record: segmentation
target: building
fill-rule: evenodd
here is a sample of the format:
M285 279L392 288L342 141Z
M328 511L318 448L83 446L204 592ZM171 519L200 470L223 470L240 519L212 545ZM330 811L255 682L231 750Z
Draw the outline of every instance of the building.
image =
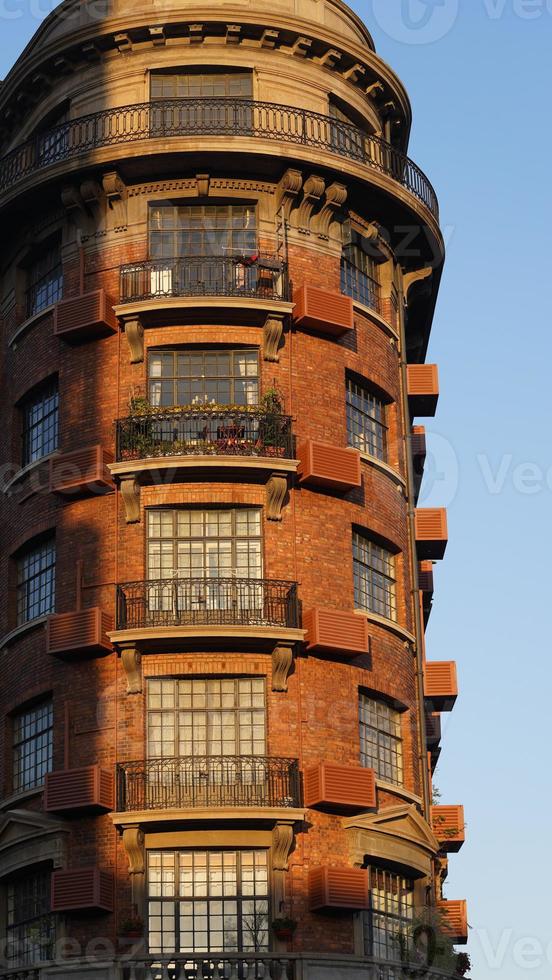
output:
M0 881L4 980L265 976L278 980L392 980L421 915L438 915L449 940L466 942L466 902L443 897L447 855L463 843L462 807L432 805L431 774L439 752L440 712L451 710L457 693L454 663L425 661L424 630L431 607L433 562L443 557L447 539L446 513L417 507L426 441L414 418L434 415L438 392L437 368L424 362L444 253L435 194L427 178L406 155L411 121L408 97L398 78L377 55L367 29L341 0L279 0L270 11L257 1L211 4L65 0L44 22L0 88L2 250L3 391L2 574L8 585L2 605Z

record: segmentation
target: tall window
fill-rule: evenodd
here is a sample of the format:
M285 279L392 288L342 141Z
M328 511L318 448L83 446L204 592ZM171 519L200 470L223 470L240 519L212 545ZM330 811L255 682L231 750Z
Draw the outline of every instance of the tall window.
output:
M261 540L261 522L259 509L244 509L226 510L152 510L148 512L148 570L150 579L202 577L211 578L225 577L260 578L262 573Z
M151 75L151 99L154 104L151 111L151 124L153 131L160 134L201 132L237 134L251 131L253 119L253 112L250 103L252 96L252 73L248 71L222 72L213 71L207 72L182 71L167 73L158 72ZM160 100L165 104L155 107ZM171 106L170 100L175 100Z
M361 533L353 532L353 562L355 601L357 608L372 612L391 620L396 620L397 613L396 602L396 581L395 558L392 553Z
M149 250L151 259L209 257L228 257L256 254L257 248L256 210L254 205L176 205L168 203L151 206L149 212Z
M385 460L387 455L386 442L385 406L383 401L375 395L363 384L348 377L346 381L347 417L348 440L350 445L381 460Z
M21 553L17 560L17 626L48 614L54 612L55 604L55 565L56 551L54 538L49 538Z
M259 359L257 350L231 350L189 351L162 351L151 353L149 357L149 401L153 406L226 405L253 406L259 403Z
M151 953L186 953L267 951L269 941L269 900L267 852L262 850L229 851L150 851L148 855L148 893L149 949Z
M46 774L52 770L53 741L53 705L51 699L22 711L13 717L13 782L14 793L43 785Z
M399 962L407 951L414 919L414 888L413 881L393 872L369 867L370 893L370 910L364 913L364 935L365 955L379 959ZM403 975L399 967L396 976L397 980ZM389 980L395 980L395 974L389 975Z
M50 891L51 871L41 871L20 877L7 885L7 920L6 949L8 966L33 966L38 963L53 959L55 940L55 918L50 912Z
M377 266L373 258L366 253L359 244L354 243L344 247L341 263L341 288L343 293L377 311L380 309L380 289L377 271Z
M33 392L21 405L22 417L23 436L22 453L22 465L24 466L52 452L58 448L59 438L59 396L57 379L52 379Z
M28 285L26 297L26 315L30 317L62 299L63 285L63 277L60 244L56 243L39 252L28 270Z
M148 754L149 758L203 756L264 756L266 752L265 686L263 678L243 678L177 679L149 680L147 691L147 712Z
M360 756L362 766L373 769L379 778L397 784L403 784L403 774L401 724L401 714L384 702L373 699L368 695L361 692L359 700Z
M252 73L236 71L227 73L221 72L152 73L151 80L151 99L190 98L202 99L207 98L232 97L252 98Z

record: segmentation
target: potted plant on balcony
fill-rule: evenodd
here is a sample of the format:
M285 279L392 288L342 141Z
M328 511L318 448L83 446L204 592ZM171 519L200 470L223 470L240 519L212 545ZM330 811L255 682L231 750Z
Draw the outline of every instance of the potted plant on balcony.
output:
M280 941L291 941L298 923L291 918L284 917L273 920L271 926L273 932L276 938Z
M142 938L144 934L144 923L142 918L136 913L131 913L128 917L123 920L120 927L120 936L126 940L137 940Z

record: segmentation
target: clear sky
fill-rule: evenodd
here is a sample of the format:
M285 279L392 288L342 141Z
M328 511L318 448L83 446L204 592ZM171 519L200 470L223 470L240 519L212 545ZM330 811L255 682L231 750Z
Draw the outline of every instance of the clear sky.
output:
M439 196L449 252L428 357L439 363L441 391L437 418L428 422L433 453L422 493L422 506L448 506L450 542L445 559L435 570L436 594L428 631L428 656L458 661L461 695L451 716L445 716L443 749L435 780L443 803L465 804L468 840L459 855L451 855L447 897L468 898L473 980L552 978L552 768L550 763L552 580L552 508L550 251L551 185L552 0L355 0L353 5L373 33L379 52L402 77L413 101L414 117L410 154L432 179ZM39 0L0 0L1 77L51 7Z

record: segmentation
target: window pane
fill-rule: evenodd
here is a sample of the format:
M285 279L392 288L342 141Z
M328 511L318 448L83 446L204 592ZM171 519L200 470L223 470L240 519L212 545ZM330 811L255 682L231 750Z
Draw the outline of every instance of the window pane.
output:
M259 399L259 359L257 350L241 351L202 351L187 353L177 351L150 355L148 371L149 400L153 405L170 406L232 405L256 406Z
M42 785L46 775L52 768L53 726L53 702L50 700L16 715L13 721L13 788L16 792Z
M350 445L379 459L385 460L387 455L386 450L386 440L385 407L383 402L370 392L367 387L348 378L346 391L347 403L347 417L348 439Z
M359 698L360 753L361 757L361 764L365 767L374 769L378 777L392 783L403 784L403 774L401 726L401 715L384 702L377 701L362 693Z
M19 625L39 617L53 612L55 607L55 540L48 539L42 543L23 553L17 561L17 621Z
M43 386L27 400L22 405L23 440L22 465L26 465L52 452L58 448L58 418L59 400L57 379Z
M7 933L6 953L8 967L32 965L49 960L53 958L56 933L56 919L50 912L50 872L41 872L37 874L26 875L8 884L6 891Z
M371 308L376 310L380 310L380 288L378 280L377 266L372 258L365 253L358 244L345 247L341 263L341 288L343 293Z
M361 534L353 532L353 563L355 602L357 607L377 614L391 620L396 620L397 615L396 600L396 591L395 558L388 550Z
M370 909L363 914L365 955L379 959L397 962L405 956L404 945L412 935L414 916L414 887L412 881L392 872L369 867L368 872L370 883Z

